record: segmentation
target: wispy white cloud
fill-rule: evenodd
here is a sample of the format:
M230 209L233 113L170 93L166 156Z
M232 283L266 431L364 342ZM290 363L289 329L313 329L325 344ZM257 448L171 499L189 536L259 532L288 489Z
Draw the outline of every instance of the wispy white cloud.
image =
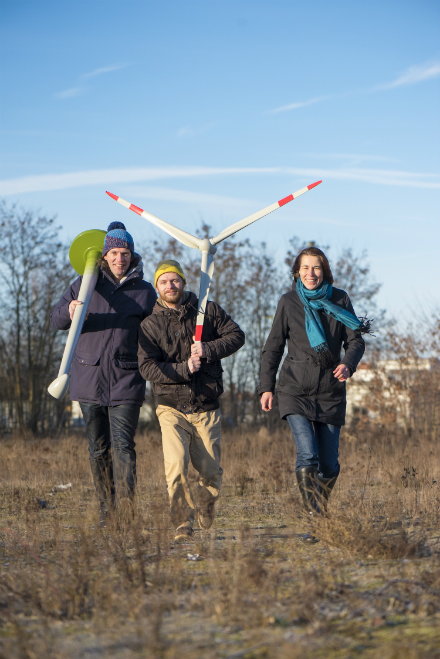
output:
M438 174L408 172L396 170L353 168L343 168L335 169L276 167L261 168L179 167L143 168L117 169L83 171L60 174L37 175L4 180L0 182L0 195L4 196L18 194L75 188L98 185L108 188L112 184L133 182L185 178L193 178L207 176L264 175L293 176L307 183L320 179L349 180L383 185L432 189L440 189L440 178Z
M335 153L312 154L305 154L309 157L313 158L317 158L320 160L324 159L339 160L345 160L350 161L353 163L358 163L366 161L379 162L399 162L399 159L391 157L385 156L381 156L369 154L357 154Z
M224 196L166 188L158 187L140 187L134 186L130 188L130 194L137 198L141 198L174 202L196 204L219 206L238 207L247 207L255 203L255 201Z
M81 75L80 78L89 78L104 74L109 73L126 68L130 64L116 64L97 68L89 72Z
M36 175L0 181L0 195L5 195L66 189L96 185L108 186L114 183L126 183L167 179L190 178L203 176L263 173L270 173L277 170L273 168L227 168L205 167L152 167L150 168L135 168L82 171L61 174Z
M307 106L318 103L324 100L331 98L330 96L321 96L304 101L296 102L276 108L268 111L267 114L275 114L279 113L298 109Z
M369 89L345 92L338 94L315 97L306 101L296 102L278 107L270 110L265 114L275 114L295 110L307 106L321 102L325 100L340 98L354 94L362 94L392 89L400 86L417 84L426 80L440 76L440 61L433 61L422 65L416 65L412 66L400 76L393 81L389 83L382 84Z
M350 222L332 218L308 214L307 217L307 223L312 225L319 224L357 229L359 228L359 224L356 222ZM277 221L284 222L291 222L291 218L288 214L276 219Z
M350 180L381 185L433 189L440 189L440 176L436 174L407 172L399 170L390 170L358 168L327 169L309 168L305 169L293 168L283 168L283 172L288 172L295 176L310 177L318 177L323 179L344 180Z
M80 79L87 79L104 74L113 72L127 67L130 64L116 64L98 68L91 71L80 76ZM76 86L78 87L73 87L54 94L54 98L58 100L63 100L73 98L84 94L87 88L83 86Z
M183 127L178 130L176 134L178 138L192 137L196 135L203 134L211 129L216 126L216 122L211 122L196 128L188 127Z
M82 95L85 91L85 87L74 87L62 91L55 94L54 97L55 98L60 100L72 98Z
M390 89L406 85L411 85L419 83L432 78L440 76L440 62L437 61L417 66L412 66L404 73L393 81L374 88L372 91Z

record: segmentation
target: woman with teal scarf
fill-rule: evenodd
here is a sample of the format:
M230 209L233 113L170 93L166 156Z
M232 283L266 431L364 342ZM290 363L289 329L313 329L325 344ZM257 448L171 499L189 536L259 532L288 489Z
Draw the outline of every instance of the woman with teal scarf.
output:
M272 410L277 372L287 343L288 353L281 368L277 389L278 404L281 417L289 423L297 449L296 475L305 508L308 513L325 513L329 496L337 480L340 469L338 456L340 427L345 424L345 382L355 371L365 349L362 333L370 331L370 323L356 316L347 293L333 286L333 276L326 256L319 248L312 247L304 250L297 257L292 269L294 283L291 291L282 296L263 352L258 391L261 395L262 409L267 412ZM346 351L341 359L341 347ZM305 536L309 541L314 538Z

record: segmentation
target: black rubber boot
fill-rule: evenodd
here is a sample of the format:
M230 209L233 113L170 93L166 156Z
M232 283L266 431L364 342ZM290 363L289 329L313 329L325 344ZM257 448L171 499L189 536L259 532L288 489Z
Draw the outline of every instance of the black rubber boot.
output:
M328 500L333 489L336 483L339 473L337 475L331 478L325 478L321 476L318 476L318 479L321 497L321 502L322 508L324 513L328 512L327 511Z
M316 467L300 467L296 472L297 480L301 494L305 510L308 516L319 515L321 514L321 504L318 477L318 471ZM303 541L312 544L320 541L317 538L309 532L304 535Z
M296 475L304 506L308 512L321 514L320 493L317 467L301 467L296 471Z

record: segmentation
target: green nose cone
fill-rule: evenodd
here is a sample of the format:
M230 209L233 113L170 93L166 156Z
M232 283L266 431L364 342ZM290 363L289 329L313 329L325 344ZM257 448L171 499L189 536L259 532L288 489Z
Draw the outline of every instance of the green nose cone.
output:
M83 275L88 257L101 258L106 232L106 231L94 229L83 232L74 239L69 250L69 259L72 266L79 275Z

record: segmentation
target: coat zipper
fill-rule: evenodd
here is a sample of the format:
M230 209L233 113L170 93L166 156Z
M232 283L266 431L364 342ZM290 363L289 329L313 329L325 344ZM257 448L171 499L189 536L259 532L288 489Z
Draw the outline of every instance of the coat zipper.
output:
M195 379L194 374L191 374L191 385L190 389L191 391L189 404L192 405L195 403ZM181 324L185 329L185 341L189 351L189 355L191 355L191 343L190 339L188 335L188 329L183 321L183 317L181 317ZM187 309L185 309L185 313L187 313Z
M111 337L111 349L109 352L109 356L108 371L109 375L108 380L108 403L111 407L111 383L112 363L114 352L114 339L115 329L113 326ZM123 283L119 285L115 285L115 289L113 292L113 296L116 295L117 291L123 287L127 283L125 282L131 281L135 277L129 276ZM115 283L111 280L113 284ZM115 298L113 297L113 301Z

